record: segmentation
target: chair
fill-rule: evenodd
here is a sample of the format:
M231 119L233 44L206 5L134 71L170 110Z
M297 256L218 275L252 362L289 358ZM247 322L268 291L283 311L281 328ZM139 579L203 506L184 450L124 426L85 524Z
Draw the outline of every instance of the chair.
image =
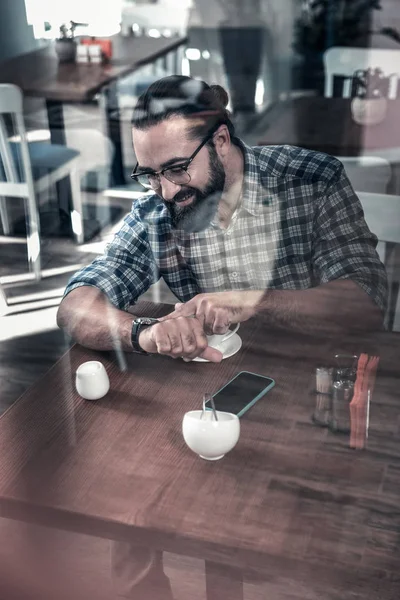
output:
M396 98L397 92L397 75L400 71L400 50L388 50L342 47L334 47L327 50L324 55L325 77L325 97L333 97L334 79L337 75L348 78L344 83L342 93L343 98L351 98L351 78L356 70L370 68L381 68L388 76L396 75L390 79L389 98ZM363 150L362 155L356 157L338 156L337 158L342 162L354 188L361 191L383 193L387 193L387 187L391 178L391 168L389 162L381 156L381 150L378 156L373 156Z
M70 176L73 209L71 213L72 228L77 242L83 243L83 231L82 208L78 170L78 164L79 152L61 145L57 145L44 142L27 142L25 127L23 117L23 98L21 90L16 86L8 84L0 84L0 216L4 235L10 234L10 229L6 201L6 197L17 198L24 198L27 216L27 240L29 265L37 281L41 276L40 249L40 226L38 210L37 195L67 176ZM18 142L11 141L8 134L6 116L11 116L13 126Z
M382 261L385 265L388 274L389 292L388 310L386 317L386 324L389 330L396 329L400 324L400 301L399 297L400 263L400 196L363 192L357 192L363 208L366 222L373 233L377 236L379 240L385 243L386 251Z
M0 317L4 316L6 313L8 308L7 299L2 287L1 282L0 281Z
M361 69L376 68L380 68L386 76L391 77L388 93L388 99L395 99L397 95L398 83L398 77L400 74L400 50L364 48L340 47L333 47L326 51L323 58L325 70L325 97L333 97L334 83L334 77L337 76L347 77L344 83L342 96L350 99L352 83L351 79L355 71Z
M389 162L382 158L371 156L358 156L354 157L335 157L342 162L347 175L354 189L360 192L366 192L382 194L386 194L389 182L391 178L391 168ZM382 241L378 241L377 251L383 263L385 263L386 249L386 244Z
M98 191L106 189L110 186L111 176L111 166L114 158L115 150L113 143L108 137L98 130L75 126L69 128L66 132L66 138L68 147L75 150L79 153L79 176L82 189L96 190Z

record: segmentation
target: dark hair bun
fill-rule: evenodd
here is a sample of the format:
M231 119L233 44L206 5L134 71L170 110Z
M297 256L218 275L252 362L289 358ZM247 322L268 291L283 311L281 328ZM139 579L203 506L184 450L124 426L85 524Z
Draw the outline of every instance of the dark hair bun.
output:
M213 92L217 99L218 103L219 103L225 108L227 107L229 100L228 94L227 93L225 89L221 86L217 84L215 84L210 86L210 88Z
M132 126L143 130L171 117L178 116L203 119L204 123L197 128L193 136L197 138L204 137L217 123L227 124L231 137L234 137L234 128L230 118L230 113L226 108L229 102L229 97L224 88L217 84L209 86L206 82L186 76L178 75L170 75L154 82L138 98L132 117Z

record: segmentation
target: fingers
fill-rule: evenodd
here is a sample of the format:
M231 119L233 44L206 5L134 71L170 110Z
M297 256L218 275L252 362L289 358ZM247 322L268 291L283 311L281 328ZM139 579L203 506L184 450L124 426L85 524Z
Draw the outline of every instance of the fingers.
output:
M212 301L205 297L200 303L196 311L195 315L202 325L204 330L207 335L218 334L223 334L228 331L230 323L229 312L226 308L215 306Z
M226 310L222 309L223 310L215 311L215 316L212 329L212 332L216 334L226 334L229 329L230 325L229 316Z
M175 303L175 310L165 316L160 318L159 321L163 321L182 316L191 317L195 316L196 309L195 298L185 303Z
M221 362L223 358L223 353L218 350L209 346L207 346L207 347L204 351L200 356L208 361L217 363Z
M159 318L160 323L161 322L176 318L183 316L190 317L194 317L195 315L193 311L194 311L194 309L187 306L189 303L186 304L178 303L176 304L175 305L175 310L163 317Z
M150 335L158 353L176 358L180 357L189 360L201 355L205 352L208 361L219 362L222 358L221 353L208 348L208 344L206 336L201 323L196 319L185 317L177 317L177 318L164 321L152 326ZM212 350L211 353L206 350Z
M233 322L232 311L227 305L222 304L221 297L217 294L199 294L186 303L176 303L173 311L168 315L159 321L165 321L182 317L195 317L201 323L202 327L207 335L218 334L225 334L229 329L231 322Z

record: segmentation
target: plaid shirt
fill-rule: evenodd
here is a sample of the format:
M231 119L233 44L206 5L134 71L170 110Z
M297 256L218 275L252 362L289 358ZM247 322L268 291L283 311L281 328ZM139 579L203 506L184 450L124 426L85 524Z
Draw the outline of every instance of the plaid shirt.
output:
M366 226L360 201L355 194L340 162L331 156L291 146L271 146L250 148L238 140L245 160L242 202L225 231L214 224L198 234L173 230L168 210L155 194L136 200L122 227L100 257L74 275L67 286L65 295L78 286L95 286L104 292L116 307L126 310L161 276L175 295L184 302L201 293L229 290L306 289L338 279L355 280L371 297L382 310L386 309L387 285L385 270L375 250L377 239Z

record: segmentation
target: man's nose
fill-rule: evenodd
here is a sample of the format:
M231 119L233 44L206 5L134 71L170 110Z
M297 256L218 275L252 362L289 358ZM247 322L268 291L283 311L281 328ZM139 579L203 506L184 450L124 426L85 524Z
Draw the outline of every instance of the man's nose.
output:
M170 181L163 176L160 176L160 185L162 197L165 201L172 201L177 193L181 188L181 186Z

